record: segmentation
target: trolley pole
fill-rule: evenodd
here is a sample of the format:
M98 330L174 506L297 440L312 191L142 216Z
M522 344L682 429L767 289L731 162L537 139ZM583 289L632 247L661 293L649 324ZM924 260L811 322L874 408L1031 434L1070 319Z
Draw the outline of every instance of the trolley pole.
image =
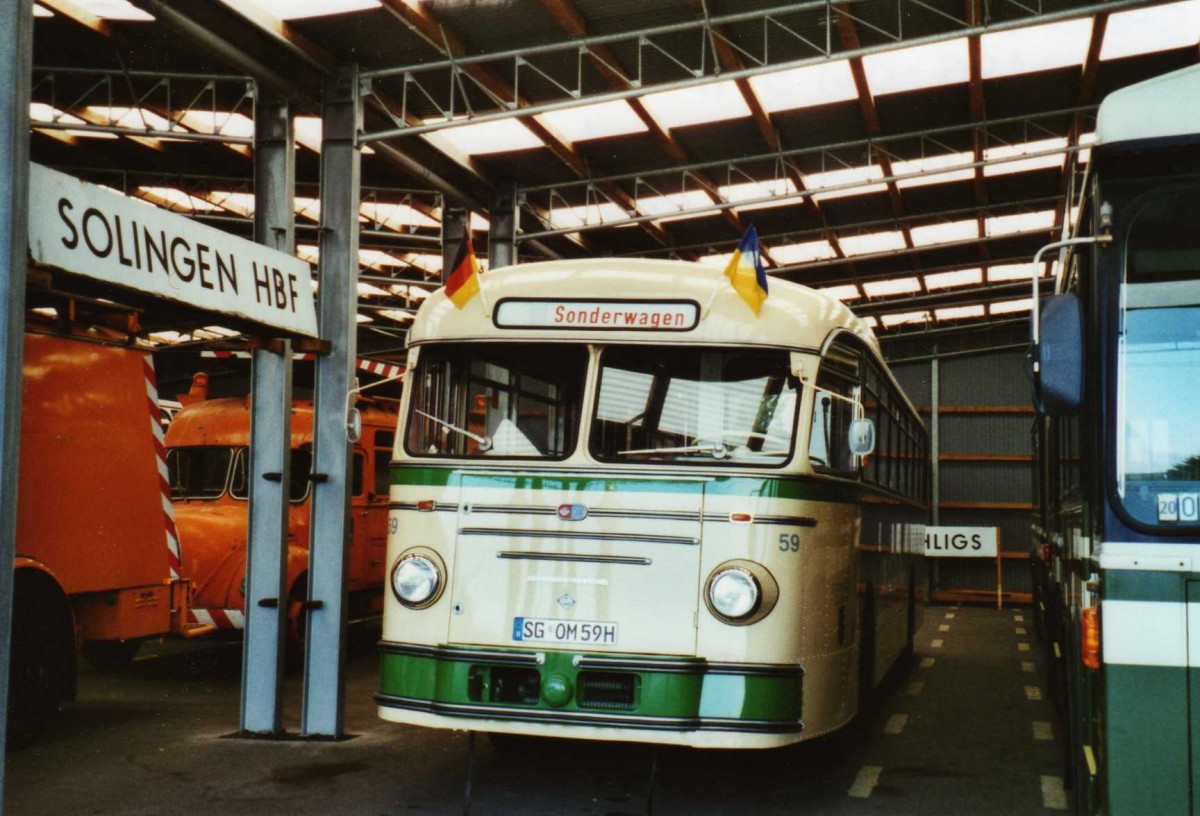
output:
M19 455L25 288L28 237L29 111L33 18L29 0L0 0L0 77L0 138L4 159L0 161L0 205L9 217L0 220L0 295L6 304L0 311L0 490L0 691L0 812L3 808L5 751L12 614Z

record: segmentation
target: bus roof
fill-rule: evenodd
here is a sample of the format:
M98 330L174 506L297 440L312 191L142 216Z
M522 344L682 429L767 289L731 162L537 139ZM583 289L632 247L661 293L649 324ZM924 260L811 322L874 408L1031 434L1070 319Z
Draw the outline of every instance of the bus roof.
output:
M1106 97L1099 109L1096 131L1096 143L1098 147L1125 142L1168 139L1190 136L1200 139L1200 106L1194 103L1200 96L1200 66L1191 66L1116 91Z
M424 301L409 332L410 346L435 340L585 340L621 343L669 343L715 345L756 345L819 350L830 333L841 328L857 334L878 353L878 343L868 325L837 299L795 283L772 278L768 280L769 294L757 317L730 284L721 269L691 262L626 258L599 258L531 263L490 271L480 276L480 292L459 310L440 289ZM672 301L693 303L700 319L688 319L688 328L654 328L653 324L631 328L539 325L500 329L497 305L505 301L540 305L551 313L565 301L570 312L591 311L596 304L636 310L637 305Z

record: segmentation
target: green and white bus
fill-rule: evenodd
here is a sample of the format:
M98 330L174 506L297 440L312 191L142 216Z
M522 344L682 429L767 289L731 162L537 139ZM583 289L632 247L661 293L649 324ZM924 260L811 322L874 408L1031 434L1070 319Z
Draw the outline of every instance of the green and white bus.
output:
M480 292L460 309L439 290L424 302L409 333L409 364L393 463L379 714L390 721L471 731L728 748L777 747L834 731L855 717L860 695L910 652L921 610L923 533L928 501L927 439L922 422L885 365L870 329L837 299L775 279L757 317L718 269L677 261L598 259L536 263L492 271L481 277Z
M1193 67L1115 92L1102 102L1078 219L1059 276L1056 295L1043 301L1034 321L1036 386L1040 412L1034 428L1037 466L1033 567L1038 616L1052 670L1051 688L1064 713L1068 786L1073 787L1079 812L1114 814L1200 814L1200 524L1200 193L1200 68Z

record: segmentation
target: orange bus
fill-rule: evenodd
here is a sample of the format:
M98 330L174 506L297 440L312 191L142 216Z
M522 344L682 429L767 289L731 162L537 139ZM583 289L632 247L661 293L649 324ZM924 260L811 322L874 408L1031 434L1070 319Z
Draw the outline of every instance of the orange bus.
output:
M15 747L33 739L60 702L75 698L77 648L100 667L131 661L142 639L166 634L193 635L205 630L187 622L189 584L179 576L179 547L166 497L166 467L153 367L149 350L129 345L128 334L103 329L71 327L29 316L25 337L9 699L9 739Z
M198 374L166 433L168 472L176 523L186 550L181 573L193 581L195 596L191 613L193 622L223 630L243 629L248 517L248 471L251 410L249 397L208 399L206 375ZM349 599L348 616L351 621L380 617L386 545L389 465L397 418L395 403L377 399L360 399L363 433L354 448L351 516L353 529L348 574ZM312 464L313 410L311 401L296 400L293 406L291 440L291 501L288 517L287 585L289 654L303 641L301 608L307 592L310 492L308 476Z

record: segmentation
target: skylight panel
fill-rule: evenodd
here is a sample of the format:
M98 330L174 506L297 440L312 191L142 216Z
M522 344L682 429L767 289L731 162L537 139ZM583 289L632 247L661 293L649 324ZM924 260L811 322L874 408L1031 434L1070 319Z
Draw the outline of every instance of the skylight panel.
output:
M359 249L359 261L361 265L371 268L378 269L385 267L401 267L405 265L404 261L380 250L372 249ZM380 291L380 295L388 293Z
M389 285L388 290L392 295L410 300L424 300L430 293L428 290L421 287L409 285Z
M930 290L963 286L982 283L983 277L982 268L971 268L931 274L927 274L924 279L926 288Z
M210 191L204 198L224 209L246 217L252 217L254 212L255 198L251 193L224 191Z
M319 264L319 248L314 245L301 244L296 246L295 254L299 258L308 262L313 265Z
M841 301L854 300L863 297L857 286L851 284L838 286L826 287L819 290L824 294L835 298Z
M869 317L862 318L867 325L873 329L878 327L879 324L877 319L872 316L867 316Z
M443 266L443 258L439 255L424 253L409 253L402 257L406 263L423 271L428 274L441 274Z
M141 108L98 106L88 106L85 110L93 117L92 122L111 126L139 130L147 129L162 132L186 132L184 128L147 109Z
M727 267L732 256L733 252L727 253L720 253L701 256L697 258L697 262L706 266L723 269ZM774 249L771 254L774 255Z
M886 183L870 183L883 177L882 169L875 164L862 167L847 168L808 174L804 178L806 186L813 191L813 198L818 201L877 192L886 190ZM837 187L843 188L825 192L821 192L824 188Z
M295 215L305 218L317 223L320 223L320 202L318 198L302 197L294 197L294 211Z
M34 4L33 9L33 16L36 18L49 18L55 16L51 10L38 4Z
M985 220L986 235L991 236L997 236L1049 229L1055 225L1055 213L1051 210L1032 213L1020 213L1011 215L991 217Z
M970 239L979 237L978 221L972 219L961 221L935 224L911 228L910 232L914 246L926 246Z
M733 203L738 203L794 194L796 190L794 183L788 178L783 177L774 179L761 181L752 181L720 186L718 192L724 200ZM747 210L764 207L795 203L794 201L769 202L738 208Z
M974 168L970 166L974 160L973 154L964 152L945 154L912 160L893 160L892 167L896 176L912 176L908 178L897 178L896 182L898 189L903 189L970 179L974 178Z
M764 110L769 113L857 99L858 92L847 60L836 60L798 68L752 76L749 80L752 89Z
M884 327L890 327L907 324L928 322L931 319L929 311L917 311L891 314L881 316L881 321Z
M992 283L1031 279L1031 263L1019 263L1017 264L1003 264L990 266L987 271L988 282Z
M297 144L310 150L315 153L320 153L322 137L322 122L319 117L311 116L295 116L293 120L293 136ZM373 155L375 151L368 145L363 145L360 151L365 155Z
M439 222L406 204L400 203L389 203L369 201L361 203L360 213L379 227L399 231L422 227L435 228L439 226Z
M1195 48L1200 37L1200 0L1188 0L1116 13L1109 17L1100 56L1101 61L1188 47Z
M175 188L148 186L141 186L137 188L138 196L168 210L192 213L203 212L219 212L221 208L203 199Z
M646 132L649 128L625 100L607 102L548 112L533 117L539 122L566 140L573 142Z
M179 123L197 132L241 138L254 138L254 125L253 121L241 113L204 110L187 110L179 118Z
M77 5L93 15L106 20L134 21L138 22L155 21L154 17L148 13L134 6L126 0L75 0Z
M390 292L372 284L360 281L356 284L357 288L357 293L360 298L365 297L390 297Z
M253 0L254 4L282 20L292 20L380 8L380 0ZM228 5L235 5L231 1Z
M368 316L361 313L357 313L356 316L356 323L361 324L374 322L372 318Z
M901 249L906 247L903 235L899 230L861 235L844 236L839 239L839 243L845 255L857 255Z
M825 240L771 246L770 253L773 259L782 264L796 264L820 260L830 259L836 257L836 253L830 243Z
M864 56L862 62L871 92L874 96L968 82L970 77L967 41L966 37Z
M1013 313L1026 311L1030 311L1032 302L1030 298L1023 299L997 302L991 304L989 310L992 315Z
M730 81L725 81L647 95L639 98L661 128L666 129L722 121L750 116L750 110L736 84Z
M983 304L974 304L970 305L942 308L935 310L935 315L938 320L948 320L983 317L985 314L985 309Z
M205 331L227 338L240 336L241 332L219 325L212 325L204 327Z
M682 211L712 206L713 200L705 191L693 190L665 196L658 196L638 197L636 204L636 211L642 215L663 216L663 220L676 220L670 217L679 218L693 218L711 214L712 211L680 215Z
M45 103L33 102L29 105L31 122L35 125L39 122L47 122L85 126L89 123L80 118L64 112ZM80 130L39 129L39 132L60 139L64 136L72 136L88 138L117 139L117 135L98 131Z
M629 217L623 209L611 202L605 202L586 206L554 208L549 211L549 220L552 226L557 229L566 229L623 220Z
M862 284L863 290L868 297L883 297L909 293L920 291L920 281L915 277L907 277L894 279L866 282Z
M414 317L413 313L404 310L396 309L383 309L375 311L377 315L384 317L397 322L404 322L411 321Z
M984 80L1072 66L1082 66L1091 36L1092 18L1079 19L984 34L981 38L981 70Z
M469 155L485 155L544 147L543 142L521 122L512 118L443 129L427 135L429 141L435 144L439 141L444 141L453 149Z
M988 164L984 166L984 175L989 177L1052 168L1061 169L1066 157L1067 142L1065 138L1052 138L1037 141L990 147L984 151L984 157L988 161L1011 159L998 164ZM1016 157L1047 152L1047 155L1035 155L1027 159L1021 159Z

